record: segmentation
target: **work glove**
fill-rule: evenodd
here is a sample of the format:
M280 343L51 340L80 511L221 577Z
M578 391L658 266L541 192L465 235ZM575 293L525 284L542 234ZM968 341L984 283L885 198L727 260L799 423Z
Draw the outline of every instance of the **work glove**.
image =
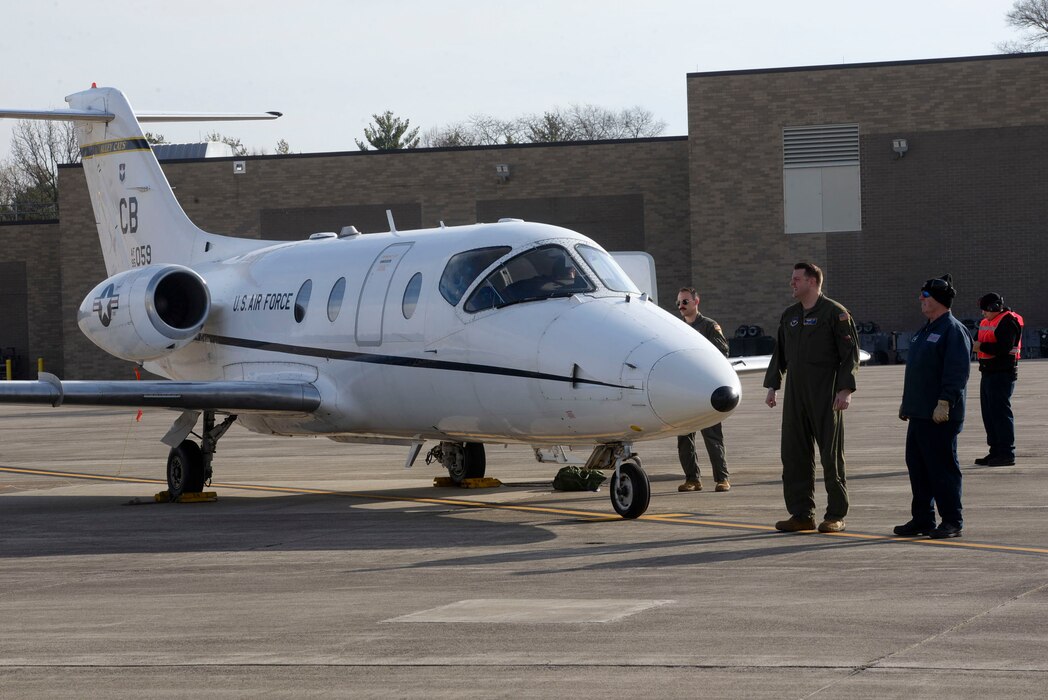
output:
M935 423L940 424L949 421L949 402L945 400L939 400L933 412L932 418Z

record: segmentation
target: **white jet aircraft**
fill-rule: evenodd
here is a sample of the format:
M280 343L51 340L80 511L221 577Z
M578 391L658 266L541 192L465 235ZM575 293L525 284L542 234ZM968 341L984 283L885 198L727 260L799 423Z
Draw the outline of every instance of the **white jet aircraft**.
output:
M66 98L69 110L2 110L1 117L73 121L76 130L108 277L87 294L78 311L78 326L99 348L168 379L156 381L64 381L43 372L38 381L0 382L0 400L9 402L170 408L182 411L163 440L170 448L166 476L171 496L201 491L211 477L216 443L233 422L259 433L408 446L410 467L426 441L438 442L426 458L439 460L455 481L485 475L485 443L530 443L541 461L566 461L564 445L589 446L588 467L615 469L609 485L613 507L624 518L640 517L649 504L650 485L632 446L637 442L692 432L722 422L740 403L740 382L733 367L705 338L647 299L602 246L572 230L519 220L398 232L390 216L390 232L361 235L351 227L290 243L207 234L184 214L141 130L140 121L270 118L280 115L135 115L120 90L94 87Z

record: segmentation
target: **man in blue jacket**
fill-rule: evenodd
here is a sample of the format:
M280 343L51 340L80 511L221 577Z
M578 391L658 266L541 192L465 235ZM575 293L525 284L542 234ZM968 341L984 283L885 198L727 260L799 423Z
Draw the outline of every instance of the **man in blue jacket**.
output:
M921 311L928 321L911 340L906 365L903 394L899 417L908 423L905 456L912 490L911 521L894 528L895 534L901 536L927 535L935 539L961 536L963 524L961 499L962 477L957 455L957 438L963 427L967 383L970 371L971 338L964 326L951 314L950 308L956 295L951 276L947 275L928 280L921 289L920 299ZM941 522L935 527L935 510L937 506Z

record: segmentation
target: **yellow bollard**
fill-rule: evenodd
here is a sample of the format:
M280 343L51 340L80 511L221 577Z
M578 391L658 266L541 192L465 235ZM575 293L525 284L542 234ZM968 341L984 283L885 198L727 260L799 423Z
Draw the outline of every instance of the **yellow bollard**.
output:
M44 372L44 358L42 357L38 357L37 365L38 367L38 373L40 373Z
M11 381L13 376L13 360L8 358L5 362L5 377L7 381Z

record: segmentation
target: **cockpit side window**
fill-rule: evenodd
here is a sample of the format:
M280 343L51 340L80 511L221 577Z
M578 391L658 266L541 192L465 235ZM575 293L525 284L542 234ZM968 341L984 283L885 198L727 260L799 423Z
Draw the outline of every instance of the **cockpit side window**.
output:
M613 291L617 291L638 294L640 293L635 284L619 265L612 256L603 250L589 245L579 244L576 249L586 262L594 271L607 288Z
M462 296L477 276L493 262L507 253L512 249L507 246L499 246L472 250L454 255L447 264L439 282L439 290L444 299L454 306L458 303Z
M546 245L525 252L505 262L488 275L466 302L464 310L471 313L490 308L499 308L512 304L595 291L595 287L565 249L556 245Z

